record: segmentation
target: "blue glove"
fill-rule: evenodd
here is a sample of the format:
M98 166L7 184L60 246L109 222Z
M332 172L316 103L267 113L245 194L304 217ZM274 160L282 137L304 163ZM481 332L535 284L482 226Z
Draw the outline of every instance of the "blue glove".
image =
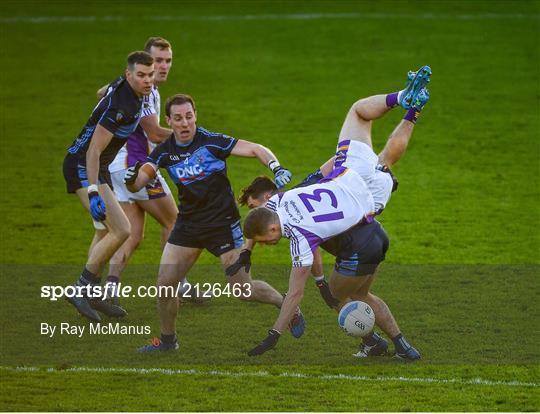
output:
M90 185L88 195L90 207L90 214L94 220L100 222L106 220L106 207L104 202L97 190L97 186L95 186L95 191Z
M292 177L292 173L288 170L280 166L279 166L272 170L275 176L275 183L278 189L282 188L284 186L290 182Z

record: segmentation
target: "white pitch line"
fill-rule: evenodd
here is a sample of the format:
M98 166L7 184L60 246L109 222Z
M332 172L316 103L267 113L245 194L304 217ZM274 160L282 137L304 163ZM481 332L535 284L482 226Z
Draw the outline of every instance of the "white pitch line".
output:
M64 369L31 367L0 367L0 369L18 372L33 372L56 373L68 372L115 373L137 374L146 375L150 374L175 375L217 376L230 377L254 377L275 378L279 377L305 379L328 380L334 381L337 380L371 382L406 382L440 384L473 385L502 386L539 387L540 384L517 381L505 381L476 378L468 380L452 378L448 379L413 377L402 377L380 376L374 377L343 374L324 374L320 375L290 372L283 372L275 374L265 371L240 372L213 370L208 371L193 369L137 368L118 368L96 367L76 367Z
M0 23L6 24L25 23L41 24L46 23L80 23L113 22L135 20L166 21L248 21L271 20L304 20L327 19L391 19L424 20L517 20L540 19L540 14L512 13L507 14L495 13L461 14L421 13L408 14L392 13L304 13L302 14L265 14L243 15L216 15L196 16L144 15L139 17L123 16L13 16L0 18Z

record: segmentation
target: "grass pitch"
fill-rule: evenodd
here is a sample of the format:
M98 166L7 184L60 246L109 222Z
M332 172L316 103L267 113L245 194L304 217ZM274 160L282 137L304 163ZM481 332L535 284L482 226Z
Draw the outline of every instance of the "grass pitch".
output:
M538 2L356 2L235 2L129 4L6 2L0 14L3 92L1 102L3 171L0 213L3 220L1 262L1 410L348 411L536 411L540 410L538 357L539 191L539 55L540 9ZM146 357L133 352L147 337L120 335L46 338L39 333L40 322L88 325L64 302L50 302L39 297L41 285L71 283L82 266L92 232L90 221L75 199L65 194L61 166L66 149L85 122L95 102L94 90L123 71L124 57L152 35L161 35L173 42L174 62L168 82L160 88L163 98L181 91L195 96L201 126L269 146L299 180L332 155L341 123L350 104L362 96L396 91L404 85L406 71L430 63L434 74L430 86L431 98L417 126L407 154L394 169L401 185L381 219L391 239L391 247L373 290L388 302L408 339L424 354L422 362L408 366L384 357L366 361L351 358L357 344L338 330L335 314L325 307L311 283L302 306L307 319L306 335L298 341L285 334L276 351L251 360L244 353L263 336L277 314L271 307L221 298L202 306L183 305L178 327L182 347L178 353ZM154 284L160 254L158 228L149 220L145 240L125 274L127 284ZM275 248L261 248L255 255L254 273L284 292L287 285L288 246L284 241ZM133 298L124 302L130 313L125 324L148 325L158 334L154 300ZM256 175L267 173L256 161L231 159L228 172L236 192ZM194 282L224 282L215 259L205 253L190 278ZM378 150L403 114L398 108L374 125L374 145Z

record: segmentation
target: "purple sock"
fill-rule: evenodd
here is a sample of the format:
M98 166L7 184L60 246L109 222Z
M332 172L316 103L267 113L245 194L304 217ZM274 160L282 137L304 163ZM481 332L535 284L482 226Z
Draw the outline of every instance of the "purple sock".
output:
M398 105L398 92L394 92L396 93L391 93L386 95L386 105L390 108L392 108Z
M403 119L411 122L414 124L416 124L416 122L421 112L414 108L410 108L405 115Z

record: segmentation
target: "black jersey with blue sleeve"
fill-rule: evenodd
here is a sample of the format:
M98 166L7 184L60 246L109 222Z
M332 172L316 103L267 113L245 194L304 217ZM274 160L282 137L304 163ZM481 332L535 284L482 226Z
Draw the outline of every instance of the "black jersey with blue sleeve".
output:
M174 134L164 142L157 146L149 156L147 160L160 168L165 168L178 189L179 211L178 220L193 225L207 228L228 225L237 221L240 217L231 186L227 174L226 159L230 154L238 140L223 134L211 132L198 126L194 138L190 143L183 146L177 143Z
M140 119L143 102L143 98L137 96L135 92L124 77L120 77L111 83L108 88L107 93L99 102L93 111L89 119L80 133L68 149L68 153L78 156L84 166L87 151L94 132L98 124L106 129L113 134L111 141L101 154L100 159L100 170L104 170L112 161L121 147L125 144L127 139L136 128Z

